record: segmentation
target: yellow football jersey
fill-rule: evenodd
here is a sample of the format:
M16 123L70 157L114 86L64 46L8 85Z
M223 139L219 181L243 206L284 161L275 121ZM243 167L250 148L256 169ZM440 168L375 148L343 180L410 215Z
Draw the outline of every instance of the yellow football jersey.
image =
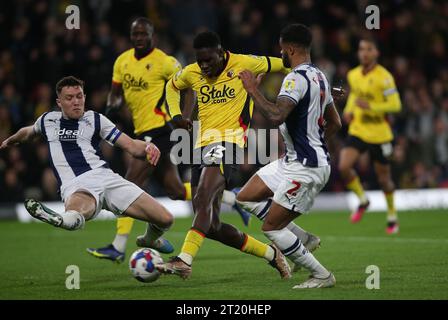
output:
M139 134L152 129L164 126L169 117L166 112L165 103L165 86L168 80L177 72L181 69L181 66L175 58L167 55L161 50L154 48L149 54L140 59L136 59L134 55L134 49L127 50L118 57L115 62L113 72L113 82L121 84L123 89L125 101L132 114L135 134Z
M196 148L208 145L212 143L226 141L244 147L246 139L246 131L249 126L253 110L253 101L247 93L237 74L246 69L257 75L261 73L278 72L288 73L289 69L284 68L281 58L236 54L226 51L225 55L226 63L224 70L217 78L209 79L202 75L199 65L195 63L187 66L176 74L167 84L167 107L171 117L181 114L180 107L180 90L191 88L196 92L198 105L199 135L196 141Z
M349 134L357 137L368 143L377 144L387 143L393 139L393 134L390 126L385 117L386 113L397 112L401 111L401 103L399 94L396 88L393 76L383 67L377 64L371 71L364 75L362 72L362 66L356 67L348 72L347 78L350 89L350 93L343 113L352 113L353 119L349 125ZM365 110L356 105L356 98L361 98L369 102L370 110Z

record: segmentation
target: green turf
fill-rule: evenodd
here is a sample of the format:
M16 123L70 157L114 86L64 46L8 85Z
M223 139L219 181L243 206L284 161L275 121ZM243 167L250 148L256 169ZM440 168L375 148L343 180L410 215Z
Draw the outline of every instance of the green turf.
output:
M401 212L401 234L394 236L387 236L384 231L385 215L377 213L368 214L362 222L356 225L349 224L347 214L337 213L314 213L296 220L305 228L321 236L323 246L315 252L316 257L336 275L337 283L336 288L300 291L291 289L293 285L303 281L308 275L303 271L297 274L289 281L282 281L275 270L269 267L264 260L247 255L210 240L205 241L195 261L191 279L185 281L173 276L165 276L150 284L142 284L131 277L127 263L117 265L105 260L95 259L86 253L86 247L103 245L110 242L114 233L115 221L99 221L89 222L84 230L75 232L60 230L41 223L24 224L16 222L0 222L0 299L283 299L448 299L448 214L438 211ZM192 219L177 219L175 225L167 236L179 250ZM81 279L80 290L67 290L65 284L67 275L65 271L68 265L79 265ZM244 227L236 214L225 214L222 218L266 242L260 230L260 223L254 219L249 229ZM380 290L368 290L365 286L367 275L364 270L370 265L377 265L380 269ZM136 222L128 246L128 256L136 247L133 239L144 230L144 223Z

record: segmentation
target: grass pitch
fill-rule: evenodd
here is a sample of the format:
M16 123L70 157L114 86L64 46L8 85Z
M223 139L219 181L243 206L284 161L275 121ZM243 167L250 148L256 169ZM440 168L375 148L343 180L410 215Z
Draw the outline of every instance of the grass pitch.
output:
M99 260L87 254L86 248L102 246L111 242L115 231L115 221L95 221L87 223L84 230L73 232L57 229L41 223L0 222L0 299L211 299L444 299L448 299L448 213L440 211L400 212L400 234L392 236L385 235L385 213L368 213L360 224L353 225L348 223L348 213L313 213L295 220L303 227L321 237L323 246L314 253L316 257L335 274L337 281L336 287L328 289L306 290L292 290L292 286L306 279L308 275L304 270L296 274L291 281L281 281L276 271L268 266L264 260L250 256L210 240L205 241L194 263L192 278L186 281L174 276L163 276L155 283L143 284L132 278L126 262L119 265L106 260ZM244 227L237 214L222 214L223 219L263 241L268 241L260 231L261 223L253 217L249 228ZM166 235L179 251L191 223L190 219L176 219L175 226ZM66 268L70 265L77 265L80 270L80 290L66 290ZM380 290L366 290L366 268L371 264L380 268ZM145 224L136 221L128 244L127 259L136 248L135 237L144 232Z

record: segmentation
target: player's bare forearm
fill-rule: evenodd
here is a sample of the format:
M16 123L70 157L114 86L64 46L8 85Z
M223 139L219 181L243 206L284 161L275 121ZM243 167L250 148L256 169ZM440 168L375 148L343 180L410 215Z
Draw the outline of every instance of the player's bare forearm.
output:
M134 157L139 158L146 158L146 159L151 165L156 166L159 160L161 155L160 151L155 144L151 143L147 143L143 141L139 140L133 139L133 141L135 145L135 151L133 155Z
M111 90L109 93L107 99L107 108L110 110L118 110L121 106L123 103L123 90L121 84L113 83L112 84Z
M145 149L147 144L143 141L141 140L132 139L125 135L123 133L117 141L120 147L133 156L133 157L138 158L144 158L145 154Z
M114 95L111 93L109 93L107 101L107 107L114 109L118 109L121 107L123 100L121 96Z
M182 110L182 117L185 119L191 119L193 111L194 108L196 103L196 99L194 91L190 88L182 90L181 91L181 103L183 107Z
M337 133L342 127L341 119L333 102L332 104L327 107L324 114L325 124L324 128L325 138L327 140Z
M267 100L261 92L257 89L256 89L252 92L248 92L249 94L252 98L253 99L256 106L261 112L272 124L277 125L281 124L284 120L280 111L276 104L271 102Z
M273 125L277 126L284 122L289 113L291 112L295 105L295 104L290 101L290 99L278 99L277 103L273 103L267 100L262 93L258 90L258 86L262 79L262 75L258 75L257 78L248 70L243 70L239 75L245 89L254 101L255 105L262 113Z
M160 157L160 152L158 148L154 144L150 143L149 144L141 140L133 139L126 135L127 134L122 133L115 144L130 154L134 157L140 159L144 159L146 158L149 163L153 165L156 165Z
M324 130L325 134L325 138L327 141L339 131L341 127L335 123L327 123Z
M133 139L131 142L131 146L128 150L130 154L134 157L139 158L143 158L145 155L145 149L147 145L144 141L140 140Z
M354 116L353 117L353 113L344 112L342 116L343 120L346 125L349 125L351 121L352 121Z
M26 126L28 127L24 127L19 130L14 134L8 138L3 141L0 146L0 150L6 148L15 144L22 143L27 141L33 137L35 133L34 132L33 126Z

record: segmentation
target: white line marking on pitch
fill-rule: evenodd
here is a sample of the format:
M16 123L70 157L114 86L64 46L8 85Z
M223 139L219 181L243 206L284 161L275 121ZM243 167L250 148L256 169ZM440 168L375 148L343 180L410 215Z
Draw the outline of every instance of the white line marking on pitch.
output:
M353 242L357 241L370 242L391 242L414 243L430 243L437 244L444 243L448 244L448 239L441 239L419 238L395 238L394 236L390 237L374 237L352 236L323 236L320 238L324 240L335 241L344 241Z
M396 236L386 237L377 237L355 236L346 236L342 235L338 236L330 235L321 236L322 241L340 241L355 242L359 241L366 242L383 242L414 243L418 243L439 244L443 243L444 244L448 244L448 239L422 238L397 238ZM170 232L168 231L166 236L169 237L171 236L176 237L185 237L186 232ZM263 234L259 233L252 233L252 236L264 236Z

